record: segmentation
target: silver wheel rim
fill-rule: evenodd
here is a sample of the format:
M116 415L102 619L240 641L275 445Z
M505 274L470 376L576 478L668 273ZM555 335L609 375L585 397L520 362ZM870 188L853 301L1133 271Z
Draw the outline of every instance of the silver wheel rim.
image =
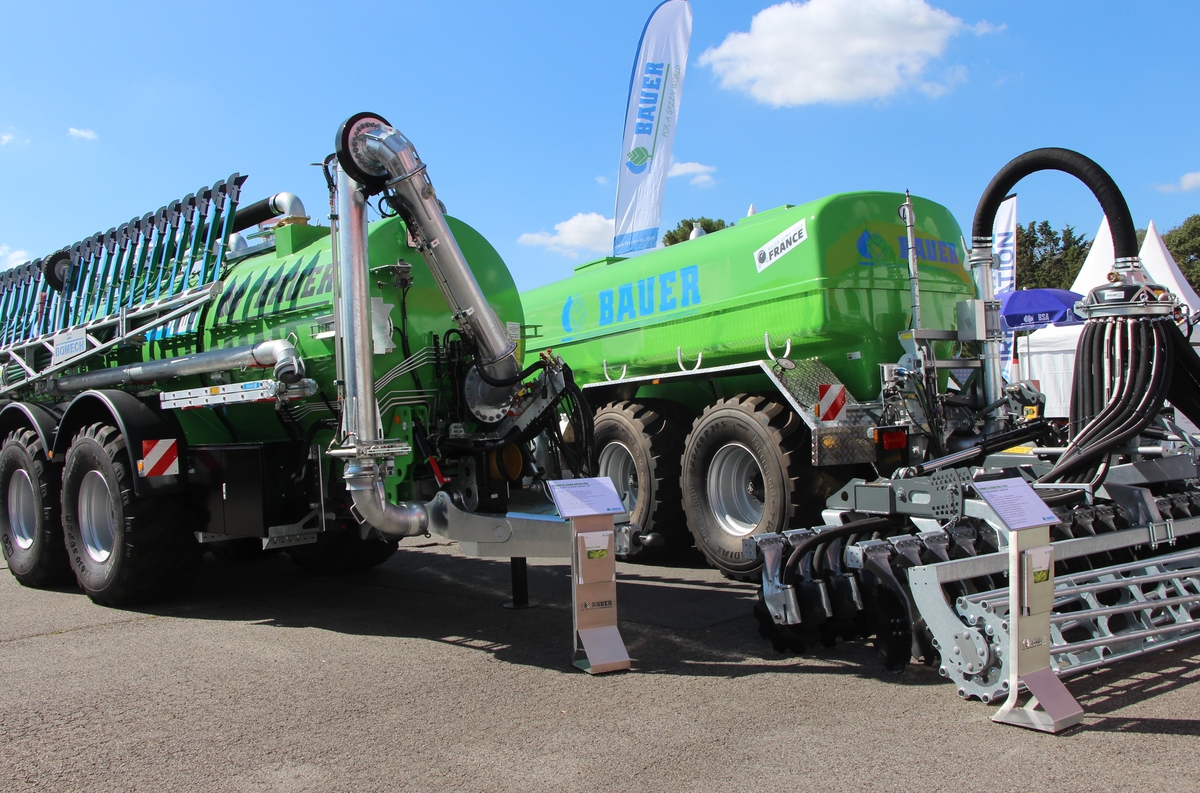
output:
M749 449L739 443L730 443L720 448L712 458L707 479L707 493L710 507L719 526L731 536L741 537L754 533L763 517L764 507L762 496L762 472L754 456Z
M9 525L17 545L21 550L27 550L32 546L37 532L37 511L32 481L25 469L17 469L10 480L7 507Z
M116 518L114 512L108 484L101 472L93 470L86 473L81 484L78 498L79 514L79 524L86 551L91 558L98 563L103 563L110 557L114 547Z
M636 466L632 453L624 444L614 442L605 446L600 453L598 462L599 476L607 476L611 478L627 512L632 513L639 496L639 490Z

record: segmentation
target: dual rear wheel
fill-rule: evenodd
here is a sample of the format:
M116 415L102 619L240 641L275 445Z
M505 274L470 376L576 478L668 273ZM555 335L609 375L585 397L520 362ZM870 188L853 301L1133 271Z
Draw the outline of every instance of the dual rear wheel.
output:
M664 537L668 548L685 546L689 535L709 562L729 577L754 581L762 564L756 556L743 556L742 540L747 536L818 524L826 500L841 484L837 477L810 464L810 432L790 407L765 396L743 394L711 404L690 424L671 402L649 400L611 404L597 412L595 423L600 475L611 476L635 523Z
M61 466L51 464L36 433L25 429L11 432L0 449L0 546L14 576L23 584L37 588L69 583L73 578L93 601L107 605L124 605L144 600L186 583L202 557L193 533L193 518L186 502L164 497L137 497L122 434L112 425L97 423L82 428L74 437Z

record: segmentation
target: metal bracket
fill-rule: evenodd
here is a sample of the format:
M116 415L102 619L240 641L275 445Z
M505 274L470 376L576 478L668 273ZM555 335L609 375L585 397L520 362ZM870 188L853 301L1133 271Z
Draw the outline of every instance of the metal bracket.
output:
M683 363L681 347L677 347L677 362L680 370L684 372L695 371L699 369L702 363L703 354L702 352L698 353L698 357L695 366L689 369Z
M770 340L769 336L769 332L764 333L764 343L767 356L773 363L777 363L777 359L772 352ZM791 340L789 337L786 342L785 350L781 358L789 358L791 351Z
M743 538L743 556L752 555L757 551L761 551L763 558L762 576L764 601L774 621L779 624L790 625L801 624L801 613L795 588L782 585L783 561L784 550L791 546L790 538L779 534L767 533Z
M609 382L618 382L626 377L627 365L623 363L621 373L616 379L610 377L607 368L607 360L603 358L602 362L605 379Z
M262 539L264 550L276 548L315 543L321 530L320 507L311 510L306 516L295 524L268 527L268 536ZM314 527L305 525L315 518L318 526Z

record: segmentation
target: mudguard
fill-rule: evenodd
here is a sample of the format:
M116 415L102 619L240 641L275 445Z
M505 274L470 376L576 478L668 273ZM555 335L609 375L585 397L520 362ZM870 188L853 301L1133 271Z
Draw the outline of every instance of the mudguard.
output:
M126 439L126 450L133 477L135 493L140 497L184 493L187 489L187 468L188 450L185 436L174 414L151 405L126 392L117 390L92 390L83 392L73 399L61 419L54 441L52 459L57 462L64 458L73 438L81 428L95 422L113 422ZM176 440L180 473L156 476L138 476L138 464L142 459L143 441Z

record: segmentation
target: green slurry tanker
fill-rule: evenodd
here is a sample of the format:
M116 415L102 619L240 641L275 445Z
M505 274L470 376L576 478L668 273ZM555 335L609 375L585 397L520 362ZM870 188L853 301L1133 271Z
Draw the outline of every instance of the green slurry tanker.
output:
M377 115L358 114L343 124L324 168L330 194L330 227L308 225L302 203L288 192L242 207L240 174L0 276L0 528L0 543L12 574L31 587L76 580L94 600L114 605L148 598L188 578L206 546L221 555L285 548L302 566L354 570L380 564L394 552L399 538L434 533L459 541L468 554L494 557L569 556L569 527L556 518L542 486L544 479L588 473L591 458L591 414L563 361L548 354L521 368L523 309L509 272L493 247L468 225L447 216L412 144ZM387 217L367 225L368 199Z
M713 564L732 576L755 574L759 559L743 557L743 537L819 523L825 499L854 475L872 475L871 464L884 468L885 460L923 454L929 439L906 431L876 432L888 419L860 404L875 399L907 348L897 335L912 326L914 296L909 259L919 272L921 327L955 328L957 303L975 297L975 287L965 267L960 228L947 209L932 202L895 193L858 191L758 212L725 229L631 259L607 258L578 266L573 277L523 294L527 322L539 327L540 343L569 360L595 412L595 437L600 474L611 476L625 496L636 532L622 549L628 554L685 544L690 536ZM932 344L948 357L956 335L950 330ZM910 206L911 230L898 207Z

